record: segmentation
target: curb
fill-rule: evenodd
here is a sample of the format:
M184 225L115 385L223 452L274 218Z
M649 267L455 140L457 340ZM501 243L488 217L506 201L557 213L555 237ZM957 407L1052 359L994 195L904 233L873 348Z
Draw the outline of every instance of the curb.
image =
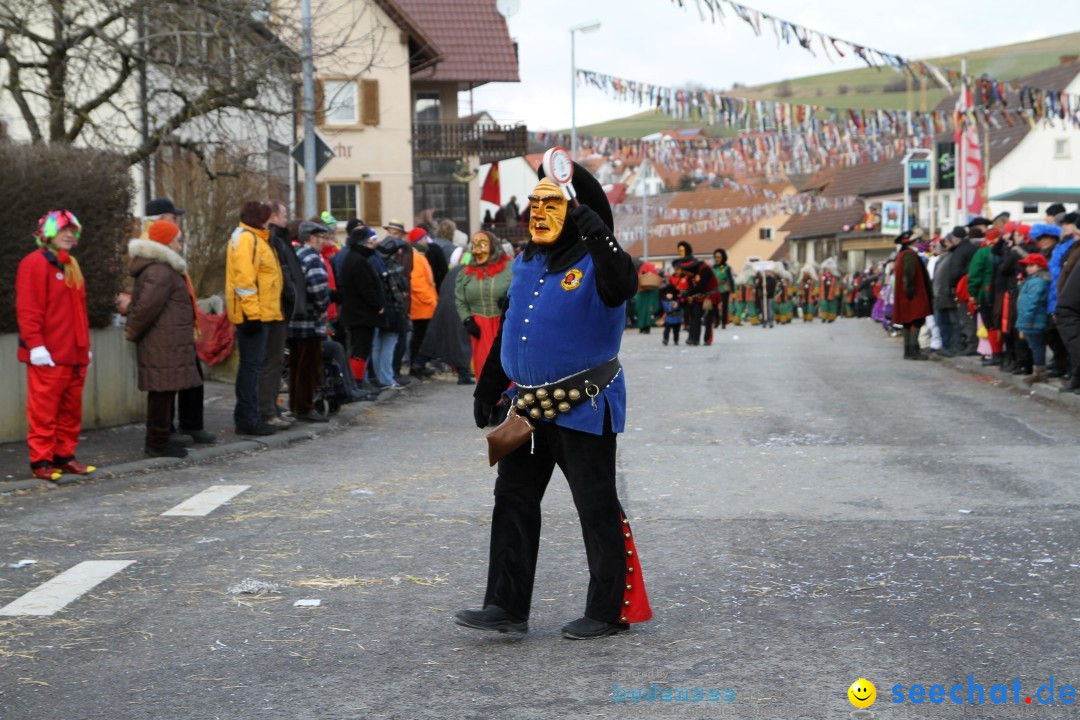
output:
M248 452L280 448L299 442L317 439L321 435L349 426L376 407L390 401L394 397L410 394L408 387L405 391L382 393L374 402L362 401L345 406L326 424L305 424L300 427L294 427L264 438L243 440L205 446L189 450L187 458L149 458L123 463L95 471L86 481L111 479L149 470L180 468L227 456ZM81 480L57 483L41 480L30 479L0 482L0 494L23 490L46 488L50 489L66 485L82 484Z
M1075 411L1080 411L1080 395L1064 389L1064 385L1053 383L1037 383L1030 385L1024 383L1021 376L1003 372L995 366L986 367L981 364L981 357L977 356L946 358L935 354L930 357L941 364L971 375L979 375L991 377L995 384L1011 387L1026 395L1035 397Z

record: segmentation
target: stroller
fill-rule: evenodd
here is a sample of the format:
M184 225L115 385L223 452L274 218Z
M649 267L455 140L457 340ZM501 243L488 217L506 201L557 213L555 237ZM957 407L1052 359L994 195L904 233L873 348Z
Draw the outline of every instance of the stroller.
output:
M325 416L336 414L349 397L345 384L344 374L338 363L328 353L324 344L322 367L314 398L314 406L316 411ZM289 390L288 384L289 350L286 346L285 353L285 361L277 403L280 409L287 410L289 405L287 397Z

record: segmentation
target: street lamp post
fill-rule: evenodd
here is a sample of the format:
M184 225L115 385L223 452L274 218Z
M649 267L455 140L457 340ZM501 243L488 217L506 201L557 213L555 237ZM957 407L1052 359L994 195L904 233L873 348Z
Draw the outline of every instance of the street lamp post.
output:
M577 153L577 147L578 143L576 129L576 68L575 45L575 33L579 31L584 33L596 31L601 27L600 21L596 21L571 27L569 30L571 39L571 67L572 71L571 86L571 113L572 117L571 126L571 157L576 159Z

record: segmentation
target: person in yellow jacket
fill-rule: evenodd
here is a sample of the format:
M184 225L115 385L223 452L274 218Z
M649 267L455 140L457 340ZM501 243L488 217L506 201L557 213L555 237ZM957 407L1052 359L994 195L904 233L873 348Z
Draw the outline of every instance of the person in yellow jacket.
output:
M433 271L425 254L412 247L412 233L410 233L410 246L405 252L412 252L412 266L410 277L412 336L409 347L410 355L410 376L420 378L433 375L433 371L426 369L425 365L429 358L419 353L429 324L434 315L438 300L438 291L435 284Z
M263 323L283 320L281 305L283 282L280 265L272 246L268 243L269 232L266 226L272 212L271 205L257 201L246 201L241 208L239 224L227 243L225 300L229 319L237 328L236 343L240 358L235 385L236 400L234 419L237 435L267 435L275 433L274 427L261 421L258 410L257 381L266 351L268 329Z

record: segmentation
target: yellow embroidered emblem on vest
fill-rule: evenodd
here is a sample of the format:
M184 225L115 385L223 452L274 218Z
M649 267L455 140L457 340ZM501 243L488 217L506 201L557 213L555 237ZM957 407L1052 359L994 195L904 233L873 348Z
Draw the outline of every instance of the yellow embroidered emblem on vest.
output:
M565 275L561 282L561 285L563 289L568 291L576 289L580 286L583 273L580 269L570 269Z

